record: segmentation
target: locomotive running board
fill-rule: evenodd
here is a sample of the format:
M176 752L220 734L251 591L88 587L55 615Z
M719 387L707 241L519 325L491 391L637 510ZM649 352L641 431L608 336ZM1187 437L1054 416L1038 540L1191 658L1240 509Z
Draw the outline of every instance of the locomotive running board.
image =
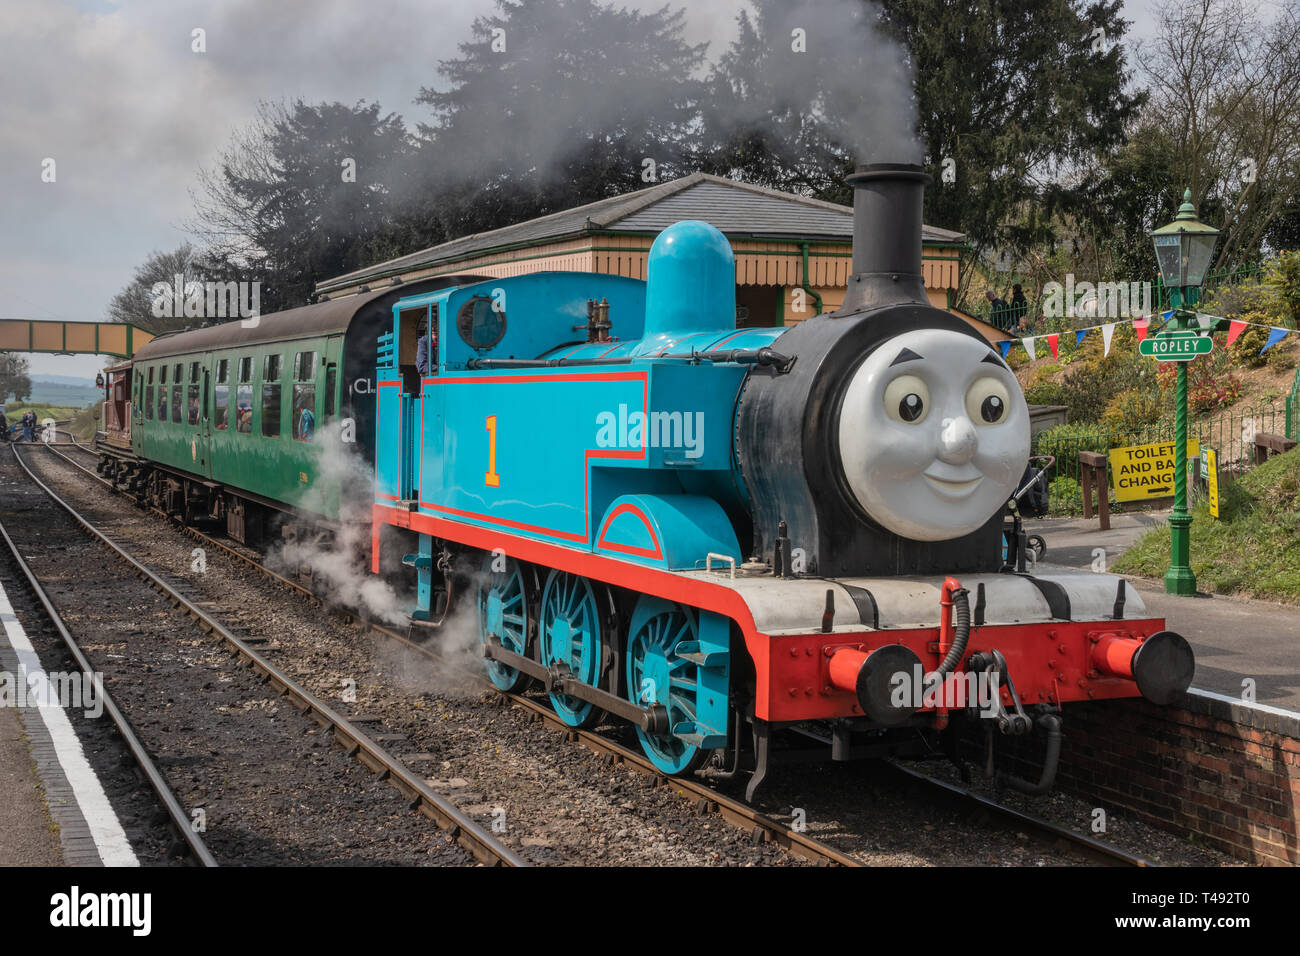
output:
M551 668L505 649L492 635L482 646L482 656L541 681L549 692L577 698L589 702L615 716L630 721L647 733L662 734L670 731L668 712L662 705L644 708L576 679L565 665L558 663Z

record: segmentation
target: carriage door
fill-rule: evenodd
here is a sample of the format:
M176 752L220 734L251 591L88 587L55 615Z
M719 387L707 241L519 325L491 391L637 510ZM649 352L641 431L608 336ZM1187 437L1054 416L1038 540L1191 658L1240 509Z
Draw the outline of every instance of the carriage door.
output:
M202 372L202 384L199 431L199 447L200 473L210 478L212 471L211 458L211 426L212 406L211 371L210 367L205 367Z
M420 340L426 333L429 309L427 305L403 310L399 313L399 337L398 348L401 391L398 458L399 468L398 497L405 502L414 501L418 490L419 448L420 374L417 364Z

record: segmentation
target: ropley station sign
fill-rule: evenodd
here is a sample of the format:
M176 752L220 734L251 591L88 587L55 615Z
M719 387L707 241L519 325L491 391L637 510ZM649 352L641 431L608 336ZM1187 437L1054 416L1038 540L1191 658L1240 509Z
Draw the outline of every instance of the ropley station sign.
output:
M1189 361L1200 355L1210 353L1213 348L1213 341L1210 337L1200 335L1197 331L1183 331L1163 332L1153 337L1145 339L1139 343L1139 351L1141 355L1155 358L1159 361Z
M1175 481L1175 441L1115 448L1109 454L1117 502L1140 501L1173 496ZM1191 438L1188 442L1187 455L1189 459L1199 456L1199 443Z

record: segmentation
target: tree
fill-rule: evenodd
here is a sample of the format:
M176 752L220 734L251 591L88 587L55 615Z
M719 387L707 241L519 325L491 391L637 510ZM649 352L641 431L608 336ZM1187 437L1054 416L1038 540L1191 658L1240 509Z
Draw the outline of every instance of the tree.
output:
M1020 250L1057 239L1061 213L1085 212L1098 182L1089 173L1088 158L1121 145L1145 97L1127 91L1127 52L1123 42L1130 23L1121 17L1121 0L1086 3L1081 0L991 0L973 5L944 0L883 0L885 28L906 46L916 78L920 134L925 147L925 164L936 180L926 195L925 217L928 223L965 233L977 251L991 247ZM944 181L945 167L956 176Z
M190 282L204 282L207 278L197 252L190 243L185 242L171 252L152 252L136 270L131 280L109 303L107 317L109 321L133 325L155 335L203 323L180 316L155 316L155 286L165 284L169 290L175 286L177 276L181 276L182 287Z
M15 401L24 401L30 396L32 387L29 375L29 362L26 357L10 352L0 352L0 402L7 402L11 396Z
M448 237L487 230L619 194L681 175L689 165L703 87L693 76L703 61L704 48L683 41L683 13L666 8L645 14L583 0L498 0L499 13L474 20L471 39L459 45L460 57L440 62L438 69L447 89L422 88L416 101L433 109L433 122L421 126L424 214L437 218Z
M442 235L404 214L412 198L416 144L398 114L380 115L379 105L327 103L311 105L299 100L289 105L262 103L256 120L236 135L215 168L201 172L194 230L207 241L213 270L221 281L260 281L261 311L275 311L309 303L316 282L435 241Z
M1219 269L1257 259L1272 223L1286 209L1300 177L1300 62L1293 53L1300 40L1300 12L1294 4L1282 4L1273 23L1263 24L1256 5L1235 0L1167 0L1156 9L1161 28L1152 46L1138 51L1145 78L1152 88L1151 102L1144 119L1148 125L1168 131L1173 148L1170 174L1179 193L1189 187L1203 220L1222 224L1223 233L1215 263Z
M845 104L832 80L843 75L860 76L866 67L848 47L856 37L871 36L869 24L852 24L847 12L865 13L858 0L851 0L849 12L839 0L818 8L775 0L755 0L753 11L741 10L737 18L737 36L711 74L699 163L704 170L773 188L840 203L851 203L852 190L843 182L858 160L855 145L862 130L850 130L847 118L858 111ZM841 15L841 23L830 23L830 14ZM914 115L901 122L914 128Z

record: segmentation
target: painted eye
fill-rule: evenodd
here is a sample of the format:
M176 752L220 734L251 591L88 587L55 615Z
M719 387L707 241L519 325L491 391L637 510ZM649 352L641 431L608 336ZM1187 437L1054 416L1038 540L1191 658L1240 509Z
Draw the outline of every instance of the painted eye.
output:
M914 424L923 420L927 414L930 402L930 394L927 386L920 378L910 375L902 375L890 382L885 391L884 398L885 409L888 415L895 420L903 423Z
M970 419L978 424L995 424L1003 421L1008 413L1010 403L1008 390L1002 382L995 378L985 377L975 382L968 391L966 398L966 408Z

